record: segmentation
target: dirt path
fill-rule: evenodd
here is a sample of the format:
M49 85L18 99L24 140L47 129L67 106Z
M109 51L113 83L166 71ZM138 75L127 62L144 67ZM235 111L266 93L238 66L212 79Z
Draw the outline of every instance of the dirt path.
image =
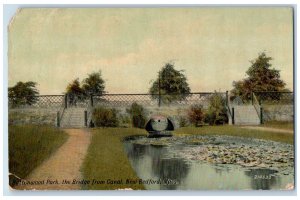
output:
M286 133L293 134L294 132L293 130L281 129L275 128L265 127L249 126L245 126L241 128L252 129L263 131L277 132Z
M88 130L82 129L64 129L69 135L68 140L52 155L32 172L25 180L32 181L41 181L37 184L31 185L19 185L14 189L22 189L51 190L73 190L80 189L80 184L72 184L73 179L81 180L82 178L80 171L81 166L84 158L87 152L88 147L90 143L90 134ZM71 184L62 184L63 179L69 180ZM52 184L47 180L53 181Z

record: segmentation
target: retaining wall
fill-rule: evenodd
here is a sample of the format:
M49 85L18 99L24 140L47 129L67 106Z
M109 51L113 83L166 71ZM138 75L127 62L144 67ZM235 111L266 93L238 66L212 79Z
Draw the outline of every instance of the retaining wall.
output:
M54 108L18 108L14 109L9 109L8 114L9 114L8 119L9 125L29 124L44 125L56 125L56 117L58 109Z
M294 117L294 106L292 105L263 105L263 117L264 121L293 121Z

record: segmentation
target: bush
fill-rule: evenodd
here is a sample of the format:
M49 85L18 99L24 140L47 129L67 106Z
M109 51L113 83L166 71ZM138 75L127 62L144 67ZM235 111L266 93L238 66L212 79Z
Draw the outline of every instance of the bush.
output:
M127 115L129 114L119 114L118 118L119 118L120 125L118 126L123 127L131 127L131 120L130 116Z
M204 124L204 119L205 117L202 105L193 105L188 112L188 118L191 124L194 124L196 126L200 126Z
M116 109L112 108L98 107L93 110L92 118L93 122L96 127L116 127L119 125L119 121L117 116L118 112Z
M144 128L146 121L146 111L143 106L138 104L134 102L129 109L126 110L129 115L130 115L132 122L133 127Z
M215 92L215 94L210 97L209 102L210 103L208 111L205 118L205 122L209 123L211 125L215 125L224 124L228 122L227 111L225 105L225 99L219 94Z
M188 125L188 121L187 117L183 116L180 116L179 119L179 126L182 127L186 127Z

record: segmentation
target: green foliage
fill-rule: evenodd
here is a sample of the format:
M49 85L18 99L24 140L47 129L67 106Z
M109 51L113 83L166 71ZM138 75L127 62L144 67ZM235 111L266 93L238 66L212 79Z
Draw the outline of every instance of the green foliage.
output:
M188 119L184 116L180 116L179 119L179 126L182 127L186 127L188 124Z
M191 106L188 112L188 118L191 124L194 124L195 126L199 126L203 125L205 116L204 112L203 107L202 105L194 105L192 106Z
M88 75L88 77L83 80L82 85L80 83L79 78L75 79L70 83L68 85L66 89L66 93L68 96L70 104L76 104L77 101L81 101L85 99L89 96L93 94L101 95L101 94L105 93L104 89L105 87L104 83L105 83L101 76L101 71L97 72L94 72Z
M106 92L104 92L105 84L104 86L105 81L102 79L101 75L101 71L97 72L94 72L88 75L88 78L85 78L83 81L82 88L85 94L88 95L95 94L100 95Z
M254 60L250 61L251 65L246 73L248 77L242 80L233 82L234 89L230 91L233 96L241 96L243 100L251 100L251 92L256 91L282 91L286 90L284 81L280 79L280 71L273 68L270 62L273 58L269 57L264 52L259 54L258 58Z
M75 79L70 83L68 85L66 91L67 89L67 94L81 95L83 94L83 90L80 85L79 78L76 79Z
M143 106L138 104L135 101L128 110L127 108L126 110L129 115L130 115L132 122L133 127L144 128L146 121L146 111Z
M19 125L17 126L9 126L9 142L9 172L23 179L35 168L39 165L45 160L58 148L65 142L68 136L65 132L59 129L48 126L34 125ZM10 185L15 185L16 177L12 176L10 178Z
M15 86L11 87L8 88L8 93L9 101L12 107L14 107L22 105L31 105L35 103L38 99L37 95L39 95L39 93L37 89L36 88L37 83L30 81L28 82L18 82Z
M92 119L93 122L96 127L116 127L119 125L118 112L117 110L113 108L98 107L93 110Z
M75 79L70 83L68 85L66 91L66 95L67 93L70 104L76 104L76 102L81 100L85 99L85 95L84 91L81 87L80 85L79 78L76 79Z
M189 95L186 93L190 93L190 89L187 80L186 76L181 72L183 72L182 70L178 71L179 70L174 69L174 65L170 63L167 63L159 72L158 77L153 83L149 91L150 95L151 93L153 99L158 99L159 89L160 87L160 92L162 95L160 100L164 103L169 103L173 101L179 100L183 100Z
M209 102L209 108L207 113L206 114L205 121L211 125L225 124L228 120L227 115L227 111L225 105L225 99L218 93L216 92L210 97Z
M131 127L131 118L132 117L128 116L128 114L121 114L121 112L118 116L120 123L119 127Z

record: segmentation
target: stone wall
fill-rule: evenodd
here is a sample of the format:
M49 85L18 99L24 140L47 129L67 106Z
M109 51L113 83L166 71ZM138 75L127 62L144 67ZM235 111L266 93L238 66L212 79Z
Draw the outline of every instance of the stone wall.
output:
M9 121L9 125L30 124L45 125L56 125L56 117L58 109L56 108L18 108L16 109L9 109L8 114L9 112L8 121Z
M157 105L153 106L149 105L143 105L143 106L146 111L146 116L147 120L150 119L151 116L156 115L163 115L169 118L174 124L175 128L179 128L182 121L187 125L189 125L188 116L188 111L190 107L190 105L175 105L177 106L172 105L168 106L164 106L158 107ZM114 108L118 110L120 115L127 116L129 116L125 109L130 109L130 106L121 106L117 107L111 106L111 108Z
M148 108L149 112L149 118L153 115L163 115L169 117L169 118L173 123L175 127L175 128L179 128L180 126L181 121L184 120L186 124L190 124L189 123L188 117L187 117L190 106L186 105L181 105L183 106L164 106L158 107Z
M279 105L263 105L263 117L264 121L293 121L294 117L294 106L292 105L281 105L277 104Z

